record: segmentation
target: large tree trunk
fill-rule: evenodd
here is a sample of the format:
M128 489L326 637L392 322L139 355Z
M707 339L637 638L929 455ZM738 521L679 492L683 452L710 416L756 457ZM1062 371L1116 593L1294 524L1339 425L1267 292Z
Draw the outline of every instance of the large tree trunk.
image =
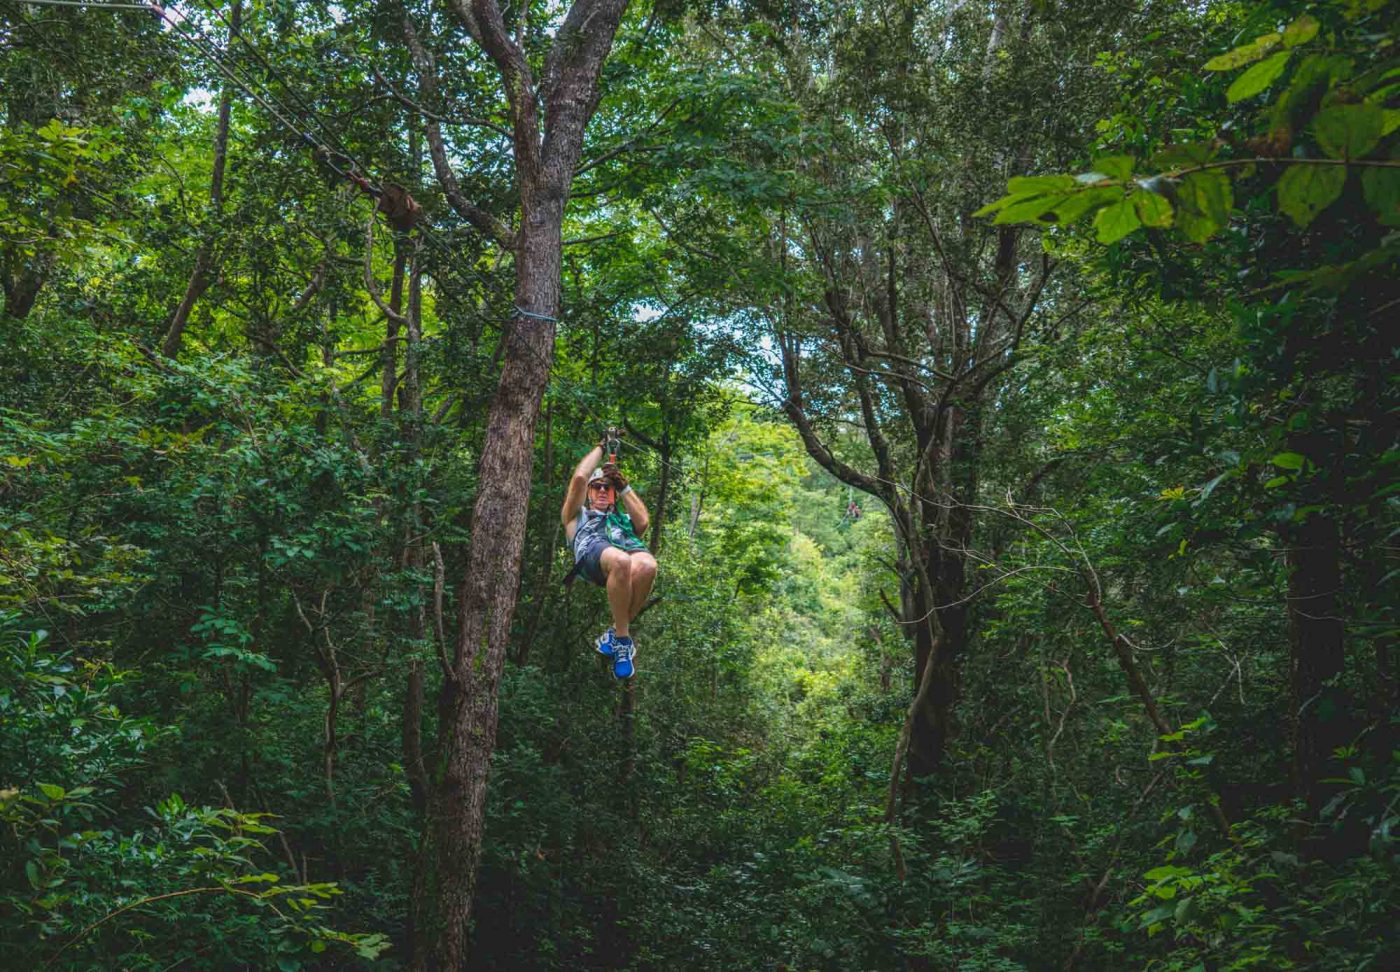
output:
M552 359L555 328L552 322L518 317L509 332L505 364L489 411L478 476L479 487L472 520L472 542L465 577L459 589L459 628L451 676L444 682L440 703L440 756L421 858L422 878L415 890L431 923L424 931L433 941L435 959L422 968L465 969L469 943L470 919L483 833L487 776L497 728L499 684L517 592L524 544L535 426ZM517 274L517 302L539 314L555 317L559 308L562 198L557 197L524 214Z
M921 624L916 635L915 692L923 682L925 667L933 665L928 684L913 713L909 744L909 771L914 778L930 775L939 769L953 731L953 710L958 695L960 667L968 646L969 629L965 551L972 540L973 519L969 504L975 503L979 476L981 421L975 403L968 408L949 407L932 434L942 441L932 449L936 457L917 506L924 523L918 580L917 617L931 615L933 625Z
M910 775L915 778L931 775L941 767L953 731L952 710L957 697L959 664L966 651L968 629L965 605L952 603L962 599L963 573L961 559L944 556L935 543L926 567L932 590L927 594L920 588L915 603L918 618L931 614L933 623L921 623L915 626L915 692L923 684L926 668L932 666L926 690L917 699L910 731L908 762Z
M576 0L557 33L538 87L525 52L507 30L496 0L459 0L454 7L468 30L492 58L500 72L511 112L521 223L504 241L516 252L515 313L506 330L502 372L490 405L477 473L478 488L471 524L472 538L465 575L459 587L458 636L439 699L438 746L413 891L417 926L414 969L461 970L468 960L473 900L482 845L489 764L497 731L499 687L518 590L526 531L535 426L550 373L561 294L562 221L572 176L582 150L583 131L596 106L598 77L628 0ZM461 197L439 134L430 126L427 130L435 168L453 206L475 225L493 231L493 221ZM432 64L410 23L405 33L419 70ZM536 97L545 96L543 127Z

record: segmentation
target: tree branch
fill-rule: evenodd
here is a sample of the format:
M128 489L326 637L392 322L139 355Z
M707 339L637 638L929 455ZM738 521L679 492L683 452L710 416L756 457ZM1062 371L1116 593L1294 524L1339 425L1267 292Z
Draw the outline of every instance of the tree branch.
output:
M425 113L424 129L435 174L447 201L458 214L477 230L507 249L513 249L515 245L515 232L501 220L477 206L467 199L451 166L439 121L436 117ZM435 62L430 52L422 42L409 14L405 11L403 18L403 32L414 67L419 76L420 98L425 101L434 101L437 88L437 79ZM510 140L511 134L504 129L489 125Z
M373 234L376 215L372 212L366 224L365 254L363 265L363 276L366 289L373 301L382 313L390 320L402 326L406 326L409 322L409 318L390 307L383 299L374 280L372 269L373 253Z

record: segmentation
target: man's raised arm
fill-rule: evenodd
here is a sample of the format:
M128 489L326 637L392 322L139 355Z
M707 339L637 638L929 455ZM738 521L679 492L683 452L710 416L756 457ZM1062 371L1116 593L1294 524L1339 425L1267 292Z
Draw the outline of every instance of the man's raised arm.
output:
M598 464L602 457L602 446L598 445L588 452L578 464L570 480L561 512L561 520L567 528L578 516L586 497L588 478L592 471Z

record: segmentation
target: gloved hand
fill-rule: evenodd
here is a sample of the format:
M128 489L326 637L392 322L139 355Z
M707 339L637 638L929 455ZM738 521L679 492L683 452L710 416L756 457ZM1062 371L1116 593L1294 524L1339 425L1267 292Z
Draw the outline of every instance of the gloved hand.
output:
M628 480L623 476L615 463L608 462L603 464L602 468L605 478L613 487L616 495L620 496L624 489L628 487Z

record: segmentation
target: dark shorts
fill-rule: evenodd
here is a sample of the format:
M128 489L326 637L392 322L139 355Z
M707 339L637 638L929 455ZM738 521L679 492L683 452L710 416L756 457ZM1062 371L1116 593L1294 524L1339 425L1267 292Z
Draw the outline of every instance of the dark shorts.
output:
M591 583L602 587L606 587L606 578L601 567L601 555L610 545L605 542L597 542L588 547L578 560L579 574Z

